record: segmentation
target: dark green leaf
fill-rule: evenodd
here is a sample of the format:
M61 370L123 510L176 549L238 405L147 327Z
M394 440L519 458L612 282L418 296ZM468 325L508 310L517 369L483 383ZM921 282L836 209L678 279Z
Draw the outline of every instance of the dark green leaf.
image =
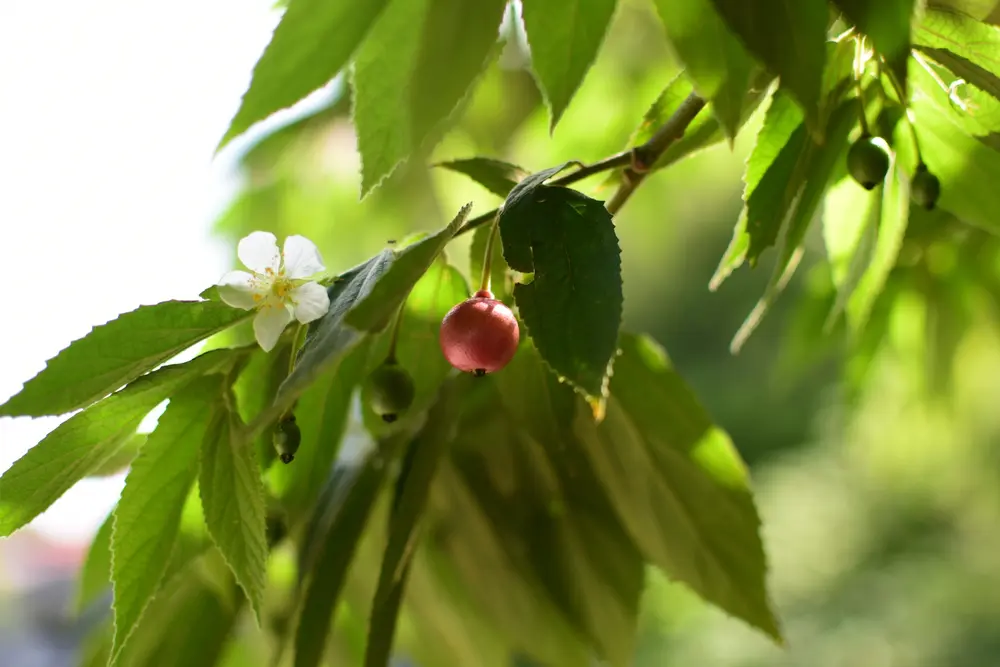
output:
M515 300L528 331L543 357L556 373L594 401L606 397L606 381L613 358L622 312L622 294L620 252L611 216L602 203L568 188L540 186L521 192L516 200L513 192L500 213L499 224L505 259L512 268L523 273L534 272L531 284L515 284Z
M971 84L1000 100L1000 27L982 23L960 13L929 9L914 32L913 39L918 48Z
M512 164L491 158L476 157L439 163L434 166L442 167L465 175L481 185L489 191L501 197L506 197L510 191L526 173L523 169Z
M391 250L385 250L364 263L344 273L327 289L330 299L330 305L328 313L310 326L310 332L298 355L295 368L279 388L274 401L264 416L275 418L292 405L297 397L317 378L351 350L363 337L362 333L345 324L344 319L353 306L368 296L381 276L388 270L396 256Z
M807 231L839 165L845 157L849 136L857 122L857 102L850 99L840 105L832 115L827 129L825 142L820 147L804 138L806 145L800 156L795 172L802 186L792 207L792 200L784 200L780 211L782 232L777 249L777 258L764 294L738 331L731 344L731 350L736 354L759 324L763 317L780 294L797 267L802 252L801 247ZM770 170L761 181L761 186L770 176Z
M49 361L46 368L26 383L22 390L0 407L0 416L37 416L61 414L87 406L159 365L198 342L247 318L251 314L221 303L198 301L167 301L128 312L108 323L94 328L87 336L74 342Z
M145 415L164 400L196 378L224 368L233 363L240 353L235 350L216 350L202 355L187 363L167 366L135 380L123 389L64 422L31 449L0 477L0 536L7 536L36 517L80 480L99 468L129 440Z
M531 54L532 68L550 111L550 131L554 129L597 55L616 7L616 0L525 0L522 4L522 16Z
M833 0L833 4L842 12L845 18L856 26L858 30L868 36L877 52L885 58L900 84L906 91L907 63L910 51L910 32L915 0Z
M245 436L238 416L232 410L233 399L230 395L225 401L226 409L217 411L202 443L199 487L207 527L212 538L248 599L259 624L266 577L267 544L265 526L265 499L259 464L252 446Z
M184 504L198 473L199 452L215 412L221 408L220 399L223 386L220 377L205 377L195 381L174 395L139 456L133 463L115 513L112 541L112 580L114 587L115 634L111 664L118 665L122 650L160 585L178 535Z
M79 574L77 595L75 601L75 609L77 613L82 612L100 596L110 589L111 555L111 537L113 521L113 512L107 517L98 530L93 539Z
M280 499L292 518L296 517L307 511L313 504L336 459L347 426L352 399L356 388L363 380L370 351L369 345L363 342L332 368L328 370L302 394L296 404L294 413L302 433L301 445L292 464L276 466L270 470L271 489Z
M362 160L362 197L374 188L403 161L439 133L487 63L497 41L506 0L484 0L472 3L461 0L392 0L375 25L356 58L353 81L355 96L353 116Z
M805 111L806 116L812 124L818 118L822 77L826 52L826 35L828 19L828 5L822 0L758 0L752 3L745 0L711 0L714 6L729 28L741 39L748 50L781 79L782 86L792 94Z
M726 434L715 427L688 387L670 365L662 349L647 338L623 334L606 419L598 426L585 414L577 413L573 428L629 534L646 556L672 577L684 582L703 598L781 641L780 634L765 588L766 559L759 533L760 522L748 484L746 468Z
M275 30L271 40L254 68L252 81L237 112L220 144L220 148L253 125L279 110L292 105L327 83L344 68L352 54L358 48L388 0L366 0L360 3L349 0L292 0Z
M573 163L566 162L559 165L531 174L523 179L511 190L500 209L499 214L502 214L505 209L515 206L525 197L530 198L534 190L543 184L558 173L563 171Z
M338 470L331 479L321 501L316 507L313 529L302 551L302 599L295 636L295 667L315 667L320 664L334 613L341 594L354 553L364 531L384 480L388 463L373 456L360 466L349 471Z
M364 331L378 332L387 326L413 287L428 269L464 222L471 210L472 204L465 205L448 225L436 233L403 249L395 258L391 265L377 280L370 292L359 298L344 318L345 325Z
M1000 154L967 134L950 120L948 116L926 97L915 97L911 102L922 157L932 173L941 180L939 207L953 213L965 222L994 233L1000 233L1000 221L995 213L1000 209L1000 189L995 186L1000 178ZM915 165L910 162L904 165L911 171Z
M453 377L443 385L437 401L431 408L424 426L409 446L413 454L411 465L405 470L398 496L398 507L391 518L388 539L383 556L378 582L373 603L364 664L368 667L381 667L387 664L391 651L396 621L408 573L420 534L420 523L426 510L433 480L456 434L462 396L468 392L477 379L468 373Z
M498 239L494 239L490 272L491 290L496 298L510 305L512 301L512 280L508 272L508 265L503 256L502 244ZM480 280L483 272L486 250L493 225L487 224L474 229L469 255L470 271L473 280Z
M716 12L710 0L688 0L681 2L670 0L656 0L656 6L671 43L699 95L711 102L714 114L727 137L732 141L743 121L743 107L755 64L740 42L729 30Z

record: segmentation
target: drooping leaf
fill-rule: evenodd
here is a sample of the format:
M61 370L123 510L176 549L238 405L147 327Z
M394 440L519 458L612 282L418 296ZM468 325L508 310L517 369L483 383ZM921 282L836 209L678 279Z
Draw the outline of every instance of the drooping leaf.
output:
M550 111L550 131L554 129L597 55L616 7L616 0L524 0L521 11L526 34L531 53L531 66Z
M353 80L355 95L353 117L358 136L358 145L362 158L362 197L372 190L402 162L440 131L487 63L497 41L506 0L487 0L471 3L460 0L391 0L356 57Z
M397 617L408 573L420 534L420 525L427 506L433 480L456 434L457 422L461 412L461 398L477 379L467 373L452 377L443 384L437 402L431 407L424 426L409 446L413 455L409 466L405 466L400 483L396 505L390 521L388 540L384 551L376 590L373 602L364 663L366 667L382 667L387 664L391 651Z
M292 0L275 30L271 40L255 66L251 83L231 124L220 144L220 148L253 125L281 109L291 106L330 81L345 67L350 57L362 42L388 0L366 0L362 2L347 0Z
M0 536L7 536L36 517L79 481L104 464L134 433L142 419L157 405L190 382L203 375L228 367L243 353L237 350L214 350L186 363L167 366L135 380L123 389L62 423L9 468L0 479Z
M907 63L910 51L910 36L915 0L878 0L874 2L867 0L833 0L833 4L839 9L847 20L856 26L858 30L868 36L877 52L886 60L904 91L907 86Z
M46 368L26 383L21 391L0 407L0 416L40 416L61 414L85 407L116 390L198 342L247 318L251 314L220 303L200 301L167 301L154 305L141 307L93 329L89 334L73 343L48 362Z
M302 550L302 570L301 599L295 636L295 667L315 667L320 664L332 620L358 543L365 529L384 480L387 466L372 456L359 466L349 470L339 470L330 477L322 500L316 507L312 529Z
M265 526L265 500L259 465L254 449L244 435L238 415L230 408L233 401L230 395L223 400L227 409L216 411L202 442L199 487L207 527L212 539L249 600L255 616L260 624L262 598L266 581L266 561L268 551Z
M92 540L78 577L78 585L74 608L77 613L81 613L100 596L110 589L111 553L111 536L113 521L113 513L109 513Z
M276 417L293 404L295 399L320 375L333 366L363 338L362 333L344 323L344 319L353 306L368 296L381 276L388 270L395 258L395 253L384 249L381 253L341 275L327 290L330 300L328 313L310 326L310 331L298 355L295 368L279 388L274 401L265 412L264 417Z
M371 347L364 341L332 368L323 373L301 396L296 404L295 415L302 434L302 441L292 464L273 467L270 472L271 488L293 518L306 512L315 500L336 459L347 426L352 399L356 389L363 379Z
M506 197L510 190L528 173L518 166L499 160L491 158L476 157L476 158L454 160L440 163L433 165L466 175L489 191L501 197Z
M403 249L395 258L391 265L377 280L370 292L359 298L344 318L345 324L358 330L376 332L387 326L413 287L434 261L464 222L471 210L472 203L465 205L448 225L436 233Z
M499 238L495 238L493 243L490 276L491 289L495 298L510 305L512 301L512 281L508 274L508 265L503 256L503 248ZM492 229L491 223L475 228L470 246L469 259L470 273L474 281L480 280L483 272L487 246Z
M1000 27L984 23L957 12L928 9L913 34L913 40L919 49L970 83L1000 100Z
M732 32L740 38L748 50L781 79L782 86L791 93L804 110L806 118L812 123L818 118L822 76L826 54L825 46L828 17L827 3L822 0L759 0L753 3L742 0L712 0L713 5Z
M606 383L614 353L622 311L622 294L620 252L611 216L602 203L567 188L547 186L513 191L499 214L499 224L505 260L514 270L535 274L531 284L515 284L514 297L528 331L543 357L553 370L592 400L599 400L606 396Z
M994 186L1000 176L1000 154L967 134L926 97L915 97L911 102L922 157L930 170L941 181L941 193L938 206L953 213L963 221L994 233L1000 233L1000 221L995 214L1000 208L1000 190ZM909 171L914 167L913 163L905 165Z
M738 352L783 290L796 268L801 257L801 248L809 227L841 161L845 158L849 136L857 121L857 108L855 100L844 101L833 113L827 129L825 142L819 146L804 138L806 145L799 157L796 169L802 187L793 203L791 199L783 200L780 214L782 233L776 249L777 259L763 295L735 335L731 345L733 353ZM770 169L760 183L771 177ZM760 185L755 192L761 192Z
M114 528L111 545L112 557L111 575L114 588L115 637L113 644L111 665L119 664L122 650L161 583L179 532L184 504L198 473L199 452L215 412L221 408L222 381L217 377L204 377L175 394L140 454L133 463L114 516Z
M740 42L731 32L716 12L710 0L687 0L681 3L670 0L656 0L656 6L671 44L685 67L685 74L691 78L698 93L712 103L712 110L728 139L732 142L743 120L743 107L755 64Z
M748 483L746 468L725 433L717 428L680 376L672 369L662 349L648 338L623 334L606 420L598 425L578 411L573 429L625 527L647 558L708 601L780 641L780 632L765 589L766 559L759 532L760 522Z

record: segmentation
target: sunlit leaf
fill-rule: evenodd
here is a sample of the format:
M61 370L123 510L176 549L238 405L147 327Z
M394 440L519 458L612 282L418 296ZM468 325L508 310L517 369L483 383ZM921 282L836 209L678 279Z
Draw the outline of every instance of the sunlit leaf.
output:
M833 4L841 11L846 19L871 39L874 48L886 60L901 86L906 90L907 82L907 62L910 51L910 34L915 0L833 0Z

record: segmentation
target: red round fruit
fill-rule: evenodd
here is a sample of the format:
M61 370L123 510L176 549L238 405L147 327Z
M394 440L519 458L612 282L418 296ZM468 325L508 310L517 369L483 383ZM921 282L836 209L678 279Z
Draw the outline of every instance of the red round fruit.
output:
M440 330L440 344L445 357L452 366L464 372L472 372L477 375L500 370L510 361L516 352L519 340L519 328L514 313L502 302L495 299L489 290L480 290L470 298L454 306L443 319Z

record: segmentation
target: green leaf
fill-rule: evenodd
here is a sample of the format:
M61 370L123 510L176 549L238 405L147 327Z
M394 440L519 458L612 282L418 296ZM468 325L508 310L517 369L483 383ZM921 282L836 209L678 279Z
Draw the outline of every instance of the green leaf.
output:
M301 444L292 464L276 466L270 470L271 488L293 519L311 509L337 457L348 423L353 396L359 383L363 380L371 347L363 342L315 381L297 401L294 413L302 434Z
M922 58L927 67L919 65L913 58L910 74L911 87L915 89L913 94L925 96L935 103L952 121L968 133L987 143L993 140L992 147L1000 149L995 141L996 133L1000 131L1000 79L993 81L987 77L975 77L969 68L974 66L959 57L951 55L946 56L949 52L924 49L922 53L942 62L949 62L949 69L935 62ZM967 81L976 79L984 86L990 87L990 92Z
M782 86L791 93L804 110L807 118L813 126L819 115L822 76L826 54L826 35L829 9L823 0L758 0L752 3L745 0L711 0L724 22L742 41L748 50L781 79Z
M234 362L241 354L236 350L214 350L186 363L167 366L135 380L123 389L62 423L9 468L0 479L0 536L7 536L36 517L80 480L98 469L130 439L144 416L160 403L197 377L223 369Z
M74 608L77 613L81 613L92 603L110 589L111 555L111 537L113 521L113 512L109 514L98 530L93 539L79 574L77 592Z
M501 197L506 197L510 191L527 172L518 166L499 160L491 158L476 157L439 163L433 166L440 167L466 175L489 191Z
M578 411L573 427L629 534L646 556L673 578L682 581L703 598L780 641L780 632L765 589L766 559L759 533L760 522L748 483L746 468L726 434L716 427L688 387L670 365L663 350L649 338L623 334L606 418L599 426Z
M622 294L620 252L611 216L602 203L568 188L540 186L512 192L498 216L505 260L512 268L523 273L534 272L531 284L515 284L514 295L520 315L543 357L553 370L592 400L604 399L622 313Z
M389 269L396 255L390 250L384 250L374 257L344 273L327 289L331 304L326 315L310 325L310 331L298 355L295 369L280 386L274 401L263 416L274 419L293 404L296 398L318 377L333 366L361 341L363 334L344 322L347 313L370 294L380 277Z
M88 476L94 478L114 476L125 471L141 450L147 439L148 434L144 433L133 433L124 443L120 448L117 453L108 459Z
M823 221L823 236L833 283L837 289L837 296L827 318L827 331L843 312L858 283L871 261L883 203L883 187L877 187L870 191L863 189L850 175L846 175L830 188L824 200Z
M905 92L907 83L907 63L910 51L910 36L915 0L833 0L833 4L841 11L847 21L855 25L858 30L869 37L875 49L885 58Z
M111 664L118 665L122 650L161 583L178 536L184 504L198 474L199 451L215 412L221 408L220 399L223 387L220 377L204 377L175 394L140 454L133 463L115 513L112 541L112 580L114 587L115 634Z
M370 292L359 298L344 318L345 324L362 331L375 332L382 330L387 326L413 287L428 269L464 222L473 205L468 202L447 226L436 233L407 247L397 255L391 265L377 280Z
M388 0L366 0L362 2L347 0L291 0L269 43L254 68L252 80L239 108L220 144L219 149L253 125L279 110L291 106L328 82L345 67L350 57L359 46L386 4Z
M1000 99L1000 47L1000 27L983 23L961 13L928 9L914 32L913 41L918 48L971 84L991 94L995 99Z
M353 117L358 137L358 147L362 157L362 197L372 190L403 161L439 134L494 52L506 0L488 0L472 3L461 0L391 0L356 57L353 80L355 94Z
M795 199L786 198L782 200L782 208L772 214L781 216L781 227L783 231L777 247L777 259L763 295L735 335L731 345L731 351L736 354L755 329L782 291L796 269L802 253L801 247L809 227L838 167L846 157L849 136L857 121L857 108L855 100L848 100L841 104L832 115L826 134L826 141L820 146L806 140L806 145L797 159L795 188L801 187ZM770 169L761 180L761 184L771 176ZM787 197L790 188L785 191ZM755 192L761 191L759 186Z
M433 480L456 434L462 396L469 391L477 379L467 373L453 377L443 385L437 401L431 408L424 426L409 446L412 456L410 465L405 468L399 483L395 510L390 521L388 540L384 552L376 590L373 602L364 663L366 667L380 667L387 665L391 651L396 622L406 580L419 537L421 520L426 510Z
M923 159L932 173L941 180L941 194L938 204L940 208L951 212L965 222L996 234L1000 233L1000 222L995 213L1000 209L1000 190L995 185L1000 177L1000 154L967 134L926 97L914 97L911 101L911 108L915 116L915 127ZM911 171L914 165L910 163L905 166Z
M688 0L681 2L670 0L655 0L657 9L671 43L699 95L711 102L713 112L729 140L733 140L743 121L743 106L752 77L755 64L740 42L730 31L716 12L710 0Z
M0 407L0 416L33 416L58 415L88 406L200 341L249 317L250 313L219 303L200 301L168 301L154 305L141 307L93 329L87 336L74 342L47 363L47 367L24 385L22 390Z
M503 256L502 244L495 239L493 244L490 271L491 290L495 298L510 305L512 301L512 281L508 273L509 266ZM474 229L472 241L470 245L469 258L470 273L474 280L479 280L482 276L487 247L492 228L492 224L485 224Z
M259 625L261 617L261 607L266 580L267 545L265 527L265 500L259 465L253 448L244 435L239 418L231 409L232 397L226 397L226 409L216 413L202 443L199 485L206 523L211 537L249 600Z
M340 598L357 546L366 527L386 474L386 465L373 455L360 466L349 471L339 470L332 476L324 493L327 497L316 506L313 533L308 536L300 556L303 560L301 568L303 580L295 639L295 667L317 667L321 662L334 611Z
M278 345L269 352L265 352L256 345L245 366L240 372L232 386L241 419L248 423L272 403L278 388L287 376L289 366L290 342L279 341ZM255 450L263 468L267 468L277 456L271 438L271 431L259 433L254 443Z
M550 111L550 131L554 129L597 55L616 7L616 0L525 0L522 4L522 17L531 55L532 68Z

